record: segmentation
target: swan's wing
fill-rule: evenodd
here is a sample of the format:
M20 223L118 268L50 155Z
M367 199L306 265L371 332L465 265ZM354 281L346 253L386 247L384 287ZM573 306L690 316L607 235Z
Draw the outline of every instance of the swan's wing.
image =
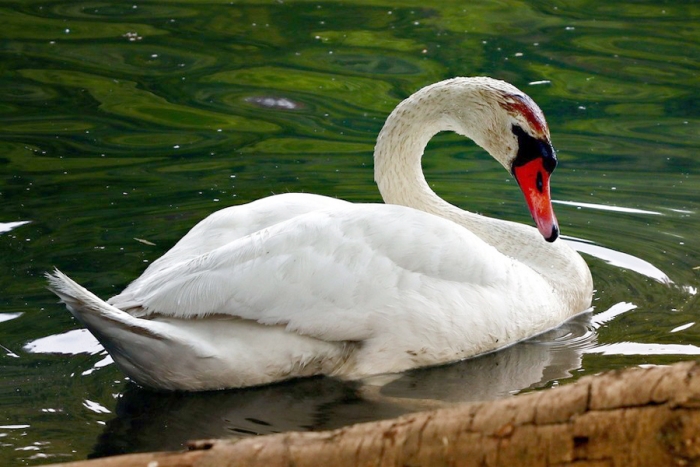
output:
M398 316L405 318L412 312L407 303L419 309L420 319L450 321L442 316L431 318L431 312L440 313L441 302L455 308L481 302L493 304L501 300L511 274L518 274L523 266L502 255L465 229L447 220L405 207L386 205L348 205L340 208L310 212L243 237L212 251L154 273L145 280L135 281L126 291L110 300L113 305L122 309L140 309L146 314L186 318L195 318L210 315L232 315L266 324L286 324L288 329L326 340L363 340L369 338L376 327L391 328L391 320ZM424 325L416 320L415 327ZM482 313L477 319L487 319Z
M139 287L139 283L145 281L158 272L217 249L234 241L278 223L315 210L334 208L349 205L347 201L313 194L299 193L288 193L260 199L246 204L225 208L213 213L198 223L167 252L151 264L138 279L131 284L124 292L134 287ZM109 303L115 305L110 298Z
M193 227L164 257L186 254L198 255L222 246L232 241L275 224L315 210L328 209L349 205L348 201L313 194L299 193L289 193L262 198L246 204L225 208L213 213Z

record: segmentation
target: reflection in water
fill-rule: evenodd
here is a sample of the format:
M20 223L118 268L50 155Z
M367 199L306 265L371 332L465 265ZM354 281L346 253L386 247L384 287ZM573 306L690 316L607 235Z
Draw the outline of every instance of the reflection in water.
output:
M459 402L490 400L508 396L525 390L543 387L555 380L570 377L572 372L581 368L581 353L595 344L596 335L592 330L591 313L583 313L556 329L503 350L450 365L411 371L400 375L387 375L388 383L377 387L380 378L350 382L321 377L302 379L264 387L202 393L159 393L129 385L117 404L116 417L109 421L94 450L92 457L151 450L180 449L189 439L222 438L276 433L294 430L308 431L332 429L350 424L394 417L409 412Z
M631 270L664 284L672 284L673 282L665 273L650 263L637 257L579 239L570 238L565 238L566 243L578 252L587 254L603 260L613 266Z
M8 321L20 317L24 313L18 312L16 313L0 313L0 322Z
M607 323L611 321L617 317L629 311L631 311L637 308L637 306L631 303L621 302L614 305L607 310L599 313L594 316L591 321L591 325L596 329L598 329Z
M568 205L576 207L581 207L585 208L594 209L632 214L662 215L662 213L658 212L618 206L605 205L592 203L588 203L569 201L556 200L552 200L553 203L558 204Z
M86 329L82 328L66 332L37 339L30 342L24 345L24 350L31 353L58 354L76 355L81 353L94 354L104 351L102 347L94 336Z
M494 400L522 392L550 386L571 378L583 368L582 359L585 354L618 355L700 355L700 347L689 345L668 345L627 342L597 345L597 330L624 314L637 308L633 303L621 302L596 315L586 312L573 318L558 328L502 350L453 364L415 370L395 375L381 375L360 381L344 381L323 377L308 378L255 388L197 393L157 392L129 384L118 400L114 418L108 421L91 455L95 457L143 451L182 449L190 439L243 437L293 431L311 431L332 429L351 424L389 418L415 411L445 406L454 403ZM97 353L103 351L98 343L86 330L81 329L32 341L23 348L31 353ZM98 403L85 399L82 406L93 412L105 415L111 411ZM112 362L108 356L81 374L87 375Z
M689 344L660 344L648 343L626 342L621 342L612 344L604 345L592 349L588 349L585 353L593 353L605 355L696 355L700 355L700 347Z
M244 99L245 101L259 106L263 108L285 110L295 110L304 107L304 104L292 100L286 97L260 96L252 96Z
M20 358L18 357L20 356L13 352L9 349L1 344L0 345L0 350L2 350L4 352L5 356L15 358Z
M19 226L29 223L31 221L18 221L14 222L8 222L4 223L0 222L0 233L5 233L10 231Z

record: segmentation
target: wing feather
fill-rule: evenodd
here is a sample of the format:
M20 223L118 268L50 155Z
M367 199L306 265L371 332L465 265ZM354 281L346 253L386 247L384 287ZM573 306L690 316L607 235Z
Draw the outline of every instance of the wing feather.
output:
M184 318L200 318L209 315L231 315L265 324L283 324L293 331L327 340L361 341L372 337L379 327L385 330L399 313L410 326L420 327L446 321L437 317L456 310L468 314L475 303L502 302L502 291L512 276L511 269L523 267L498 252L465 229L445 219L401 206L348 204L329 209L312 211L275 224L236 239L205 253L170 264L133 283L124 293L112 299L114 305L138 306L150 314Z

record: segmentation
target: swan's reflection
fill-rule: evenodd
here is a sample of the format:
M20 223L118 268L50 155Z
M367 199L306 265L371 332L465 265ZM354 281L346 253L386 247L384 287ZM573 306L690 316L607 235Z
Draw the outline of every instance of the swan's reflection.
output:
M381 391L382 395L416 399L435 399L448 402L469 402L499 399L523 390L541 387L552 381L572 377L571 372L582 368L582 355L585 349L594 348L596 335L592 330L591 316L589 312L574 318L556 329L503 350L454 364L435 368L416 370L403 374L402 377L384 386Z
M295 430L325 430L360 422L389 418L428 407L457 402L488 400L504 397L527 389L540 387L558 379L570 377L571 372L580 368L583 350L594 347L595 339L590 312L576 317L555 330L503 350L454 364L412 371L396 376L378 377L362 382L345 382L327 378L309 378L264 387L204 393L157 393L130 385L117 404L116 418L109 421L91 457L98 457L130 452L181 449L188 440L266 434Z

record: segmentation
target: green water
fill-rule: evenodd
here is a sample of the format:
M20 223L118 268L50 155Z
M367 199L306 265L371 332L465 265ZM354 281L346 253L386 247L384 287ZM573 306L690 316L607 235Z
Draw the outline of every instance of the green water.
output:
M425 406L424 400L459 401L490 399L558 385L608 369L679 361L700 355L698 230L700 149L700 6L694 2L518 2L513 0L473 2L364 1L330 2L54 1L23 0L0 5L0 122L0 465L35 465L138 450L179 449L187 439L328 428L396 415ZM488 75L509 81L531 95L546 113L560 161L551 186L563 234L592 244L577 243L592 270L596 287L594 316L584 316L553 333L488 356L445 367L411 372L378 388L318 378L255 389L204 394L157 394L131 385L44 286L43 273L56 265L103 298L115 294L203 217L216 209L287 191L306 191L358 201L380 201L372 177L371 148L385 117L400 100L426 84L457 75ZM511 177L479 149L447 133L433 140L423 166L434 189L452 203L491 216L532 223Z

